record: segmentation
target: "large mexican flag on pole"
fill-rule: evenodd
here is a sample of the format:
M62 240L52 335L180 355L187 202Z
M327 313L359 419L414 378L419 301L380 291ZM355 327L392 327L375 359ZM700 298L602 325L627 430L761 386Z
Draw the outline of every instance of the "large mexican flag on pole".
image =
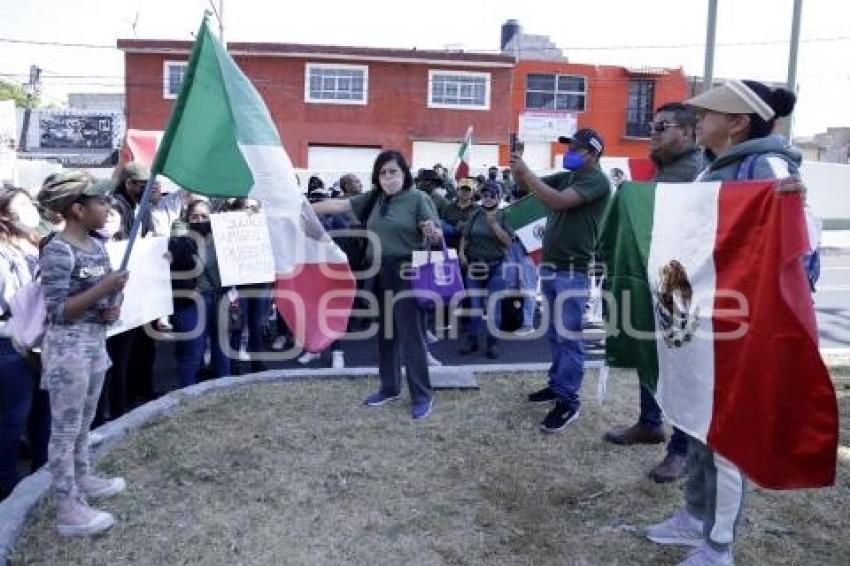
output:
M298 341L310 352L324 349L345 331L354 293L354 281L345 256L327 235L298 187L293 168L271 117L260 95L208 28L205 19L199 30L186 71L183 86L169 119L152 167L152 177L160 172L191 192L217 197L252 197L262 202L268 221L275 262L277 306Z
M764 487L782 489L832 485L835 479L838 436L837 402L831 380L819 353L813 305L801 257L809 248L800 194L776 194L772 180L763 182L670 184L626 183L616 194L602 231L601 248L608 267L607 287L615 299L608 310L611 326L606 343L607 362L614 367L637 367L642 385L653 391L669 421L736 464L751 480Z

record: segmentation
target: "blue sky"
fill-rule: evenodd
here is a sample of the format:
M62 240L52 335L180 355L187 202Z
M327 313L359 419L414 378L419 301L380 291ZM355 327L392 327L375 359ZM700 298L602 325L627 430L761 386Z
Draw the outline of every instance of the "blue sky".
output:
M501 24L508 18L518 18L526 32L549 35L573 62L641 66L683 67L686 73L702 75L707 0L596 0L589 2L530 0L391 2L374 0L307 2L256 0L224 0L225 38L232 41L270 41L415 48L462 48L481 51L497 51ZM11 39L113 45L119 37L190 39L209 0L0 0L0 39ZM850 126L850 57L850 2L843 0L805 0L799 68L800 100L795 116L795 135L810 135L831 126ZM784 81L787 72L792 0L719 0L715 76ZM62 103L68 92L119 91L123 89L123 56L116 50L21 45L0 42L0 73L24 82L31 63L46 69L43 76L45 99Z

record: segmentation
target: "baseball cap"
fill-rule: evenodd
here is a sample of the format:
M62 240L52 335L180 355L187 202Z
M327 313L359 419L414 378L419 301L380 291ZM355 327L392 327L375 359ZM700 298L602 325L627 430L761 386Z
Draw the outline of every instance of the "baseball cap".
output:
M764 120L769 121L774 117L775 111L760 95L741 80L730 80L719 86L710 89L684 102L687 105L712 111L729 114L756 114Z
M501 196L501 188L499 184L491 181L487 181L483 186L480 191L482 194L486 193L490 194L494 194L497 196Z
M469 178L465 178L458 182L457 186L458 190L465 189L463 190L468 190L472 191L476 189L476 184L475 180Z
M124 167L124 171L125 179L135 181L147 181L150 175L150 170L140 162L136 161L128 162Z
M562 136L558 138L558 141L565 144L576 143L583 145L597 152L597 154L601 154L604 149L604 141L598 132L590 128L583 128L578 130L571 136Z
M76 200L81 196L99 196L105 193L103 183L99 184L96 178L89 173L81 170L71 170L54 175L47 179L37 197L38 203L44 208L55 212L62 213Z

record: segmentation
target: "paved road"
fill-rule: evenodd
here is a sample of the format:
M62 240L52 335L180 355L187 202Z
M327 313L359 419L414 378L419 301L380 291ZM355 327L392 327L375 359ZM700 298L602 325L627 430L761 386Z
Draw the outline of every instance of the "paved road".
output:
M850 248L840 253L832 253L823 256L821 276L815 296L815 305L818 322L821 348L837 348L850 349Z

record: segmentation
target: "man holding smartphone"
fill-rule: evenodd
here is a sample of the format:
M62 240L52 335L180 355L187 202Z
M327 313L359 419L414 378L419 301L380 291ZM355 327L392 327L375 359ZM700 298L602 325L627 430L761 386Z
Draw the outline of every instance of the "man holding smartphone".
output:
M540 270L542 289L550 314L547 335L552 355L548 386L528 396L532 403L556 402L541 424L541 431L551 433L562 431L578 418L580 410L580 391L584 370L584 346L582 338L582 320L589 292L588 269L595 260L600 224L611 190L609 181L598 165L604 146L601 136L593 129L583 127L570 137L560 137L559 142L569 145L562 162L566 171L541 178L534 174L522 158L520 150L511 154L511 168L516 183L538 198L548 210L547 222L543 235L543 252Z

